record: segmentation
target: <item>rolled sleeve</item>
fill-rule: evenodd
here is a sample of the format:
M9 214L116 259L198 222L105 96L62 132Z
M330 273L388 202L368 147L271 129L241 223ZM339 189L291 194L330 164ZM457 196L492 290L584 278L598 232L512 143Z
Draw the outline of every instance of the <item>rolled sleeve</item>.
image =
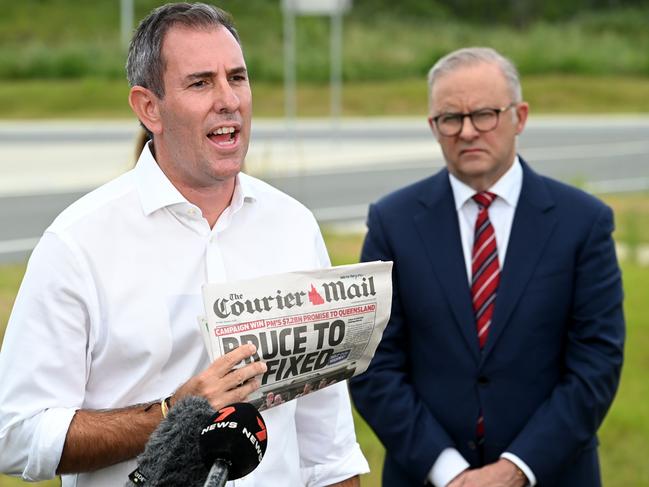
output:
M77 409L59 408L53 408L40 413L31 443L31 449L25 470L22 476L25 480L35 481L53 478L56 474L56 470L60 461L60 457L70 423Z
M0 355L0 425L0 471L32 481L45 480L55 477L70 421L83 402L87 368L86 360L87 346L87 311L82 294L89 289L72 255L58 238L46 233L33 253L13 309Z

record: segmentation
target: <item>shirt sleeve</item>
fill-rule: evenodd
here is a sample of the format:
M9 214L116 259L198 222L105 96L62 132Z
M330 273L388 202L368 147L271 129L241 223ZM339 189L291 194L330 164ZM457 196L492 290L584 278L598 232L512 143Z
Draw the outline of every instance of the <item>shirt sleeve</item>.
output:
M297 399L295 418L298 444L299 445L301 474L304 484L315 487L326 486L369 471L369 466L361 451L356 439L347 382L340 382ZM315 222L316 230L314 235L315 243L315 255L318 267L329 267L331 263L323 238Z
M501 456L501 458L506 459L515 464L523 473L527 477L528 481L527 486L532 487L536 487L536 478L534 474L528 465L521 459L517 456L513 454L508 452L504 452Z
M340 382L298 399L296 411L296 425L302 476L305 485L316 487L329 485L369 471L369 466L361 451L356 439L349 397L346 382Z
M434 464L428 476L428 480L436 487L444 487L462 472L471 466L456 448L445 448L440 454Z
M0 357L0 422L0 471L31 481L53 478L56 474L69 424L76 411L82 406L87 375L88 333L89 315L87 301L93 287L81 269L80 262L60 238L50 233L46 233L33 252L11 314Z
M331 262L323 237L321 233L317 227L317 223L315 223L316 227L315 238L315 248L316 252L317 264L318 268L327 268L331 266Z

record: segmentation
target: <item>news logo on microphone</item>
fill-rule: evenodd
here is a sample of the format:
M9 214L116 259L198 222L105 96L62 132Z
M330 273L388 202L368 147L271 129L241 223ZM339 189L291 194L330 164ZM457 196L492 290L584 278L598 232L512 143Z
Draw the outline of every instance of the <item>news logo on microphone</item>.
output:
M253 471L261 461L267 448L267 430L263 419L255 407L248 403L237 403L224 407L215 413L208 424L201 430L199 443L202 458L206 465L211 465L217 458L229 462L228 477L231 480L242 477Z

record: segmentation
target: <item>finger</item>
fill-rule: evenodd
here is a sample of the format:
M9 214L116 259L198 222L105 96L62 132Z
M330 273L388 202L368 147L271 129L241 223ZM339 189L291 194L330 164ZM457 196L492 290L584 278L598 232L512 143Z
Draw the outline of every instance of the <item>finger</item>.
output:
M237 387L227 392L227 394L233 395L233 400L230 402L243 402L248 400L248 396L252 393L259 389L260 385L260 381L255 377L249 379Z
M242 345L215 360L211 365L210 368L214 370L219 376L223 376L232 370L236 366L244 360L250 357L256 353L256 347L250 343Z
M265 373L267 369L265 362L254 362L243 367L231 371L224 376L221 380L225 389L227 390L238 387L245 383L249 380Z

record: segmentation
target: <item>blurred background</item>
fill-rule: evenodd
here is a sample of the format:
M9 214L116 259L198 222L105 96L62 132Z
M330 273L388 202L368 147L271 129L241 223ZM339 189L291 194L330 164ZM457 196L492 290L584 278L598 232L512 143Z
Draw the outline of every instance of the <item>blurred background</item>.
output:
M605 486L649 486L649 464L646 460L649 434L649 306L649 13L649 0L353 0L339 17L320 14L288 17L280 0L225 0L214 3L232 13L242 39L254 94L253 138L246 164L247 171L294 195L313 210L322 227L335 264L357 262L364 231L364 218L368 203L389 191L434 172L444 164L439 149L427 127L426 73L435 61L450 50L477 44L493 47L514 60L521 72L524 98L531 104L531 118L520 140L520 152L536 170L581 187L605 200L616 211L616 240L624 274L628 339L621 389L600 433L603 475ZM54 216L79 196L133 166L138 126L128 107L124 67L127 37L140 19L162 2L151 0L0 0L0 279L0 342L31 249ZM363 487L379 486L383 448L363 421L357 417L357 434L374 471L362 479ZM0 476L0 487L25 485L16 479ZM59 486L57 479L36 485Z

